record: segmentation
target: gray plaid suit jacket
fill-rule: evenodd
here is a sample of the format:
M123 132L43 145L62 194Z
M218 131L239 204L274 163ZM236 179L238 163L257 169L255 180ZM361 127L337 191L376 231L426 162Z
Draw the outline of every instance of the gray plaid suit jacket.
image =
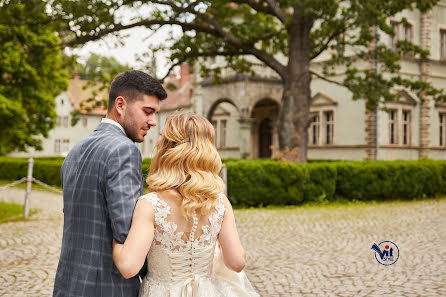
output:
M97 296L116 297L124 296L129 297L137 296L139 289L139 280L138 276L125 280L112 261L112 242L113 238L122 243L125 239L130 228L132 215L137 199L143 192L143 185L141 167L142 161L140 152L134 143L116 126L106 123L101 123L94 132L75 145L66 158L61 169L61 175L64 205L64 221L62 247L53 292L53 297L72 297L76 296L93 297Z

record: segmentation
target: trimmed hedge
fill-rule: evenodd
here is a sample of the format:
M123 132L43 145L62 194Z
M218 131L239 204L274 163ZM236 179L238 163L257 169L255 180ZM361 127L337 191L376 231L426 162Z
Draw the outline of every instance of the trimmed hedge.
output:
M33 168L33 177L47 184L52 185L61 186L60 173L60 169L63 163L63 159L57 159L35 158ZM27 176L28 164L28 158L23 158L1 157L0 160L0 179L5 180L17 180Z
M337 173L336 168L330 164L296 164L274 161L254 162L250 160L230 162L226 164L228 171L228 194L233 204L243 206L280 205L296 205L312 201L322 202L324 200L332 200L335 194Z
M64 160L64 157L41 157L37 158L34 158L33 173L33 177L49 185L61 186L60 173L60 169ZM0 180L17 180L27 176L28 164L28 158L0 157ZM142 163L142 171L145 179L150 167L151 159L144 159Z
M446 194L446 161L437 161L426 159L415 161L364 161L360 162L352 161L316 162L305 164L295 164L264 159L260 160L239 160L229 159L224 161L227 167L228 177L228 195L234 205L241 206L286 205L297 205L308 202L317 202L332 201L340 198L348 200L374 200L407 199L426 197L433 197ZM60 168L63 162L63 158L36 158L34 163L33 176L47 184L60 186ZM27 172L27 158L0 157L0 179L7 180L16 180L26 176ZM142 165L144 180L149 170L151 159L144 159Z
M308 202L317 202L332 201L340 198L348 200L373 200L408 199L426 197L433 197L446 194L446 161L425 160L415 161L341 161L324 163L292 164L280 162L254 162L249 160L228 162L228 196L235 205L246 206L277 205L296 205Z

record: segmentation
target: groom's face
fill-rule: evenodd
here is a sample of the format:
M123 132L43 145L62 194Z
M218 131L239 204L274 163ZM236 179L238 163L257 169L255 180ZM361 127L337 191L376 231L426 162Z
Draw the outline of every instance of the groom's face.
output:
M148 132L150 128L156 126L156 115L160 109L160 100L155 96L147 95L142 95L136 100L128 102L124 113L123 118L122 125L127 135L132 141L137 142L143 142L144 138Z

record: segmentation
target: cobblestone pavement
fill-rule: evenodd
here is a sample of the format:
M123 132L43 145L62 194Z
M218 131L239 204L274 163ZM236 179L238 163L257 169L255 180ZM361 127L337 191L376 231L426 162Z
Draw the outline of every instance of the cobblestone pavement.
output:
M424 201L388 203L346 206L306 207L291 209L258 209L236 210L239 231L247 253L247 274L254 286L262 296L446 296L446 199ZM31 207L44 208L27 221L0 224L0 296L51 296L52 288L60 250L63 218L61 213L62 205L61 196L45 192L33 191ZM393 266L383 266L376 262L371 245L388 239L398 245L401 256ZM15 189L0 192L0 200L23 203L24 191Z

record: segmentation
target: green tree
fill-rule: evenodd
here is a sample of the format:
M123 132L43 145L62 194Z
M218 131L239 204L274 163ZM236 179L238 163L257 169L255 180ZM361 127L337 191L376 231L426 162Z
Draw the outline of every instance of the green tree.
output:
M69 21L73 34L71 39L67 39L66 44L71 46L99 39L108 34L139 26L155 30L162 26L179 25L183 31L182 37L173 42L171 58L172 67L185 61L201 63L201 72L206 75L213 73L219 79L220 68L209 69L202 58L212 56L224 56L228 66L238 71L253 74L252 66L259 63L268 66L277 73L283 86L283 96L278 119L279 142L281 151L298 149L298 161L305 162L307 158L307 129L310 121L309 112L311 101L310 85L313 76L347 87L353 94L353 99L367 99L367 107L372 110L382 102L395 100L398 95L394 90L404 88L411 90L421 98L428 96L436 100L446 100L443 90L434 88L429 82L410 80L399 75L401 57L409 53L415 59L425 60L430 52L409 42L399 42L395 51L384 45L377 46L377 36L375 28L379 27L385 34L396 35L387 23L387 19L405 10L418 9L423 13L431 9L439 0L235 0L193 1L189 0L115 1L60 1L60 13ZM121 22L116 12L126 7L142 14L125 23ZM331 57L317 73L310 69L311 62L328 51ZM346 73L342 79L332 77L336 66L342 66ZM378 58L383 75L372 68L364 66ZM88 20L68 11L91 16Z
M130 69L129 65L123 65L117 60L113 57L101 56L92 52L84 64L80 64L78 72L80 78L86 80L101 82L111 82L115 75L119 73Z
M113 57L102 56L94 53L91 53L85 63L86 64L77 64L77 72L80 79L88 80L88 83L83 88L87 89L88 88L91 93L91 97L84 100L80 103L80 109L74 109L71 114L71 125L74 126L80 119L81 111L90 111L97 107L107 108L108 98L104 97L101 101L96 100L96 96L100 93L103 93L109 90L113 78L119 73L130 69L129 65L123 65Z
M56 117L54 109L55 103L54 98L62 91L66 89L69 75L65 69L65 63L60 46L60 40L56 33L56 23L51 21L51 17L47 13L47 3L42 0L1 0L0 5L0 156L17 149L23 151L30 147L41 149L41 141L39 136L47 136L48 131L54 126Z

